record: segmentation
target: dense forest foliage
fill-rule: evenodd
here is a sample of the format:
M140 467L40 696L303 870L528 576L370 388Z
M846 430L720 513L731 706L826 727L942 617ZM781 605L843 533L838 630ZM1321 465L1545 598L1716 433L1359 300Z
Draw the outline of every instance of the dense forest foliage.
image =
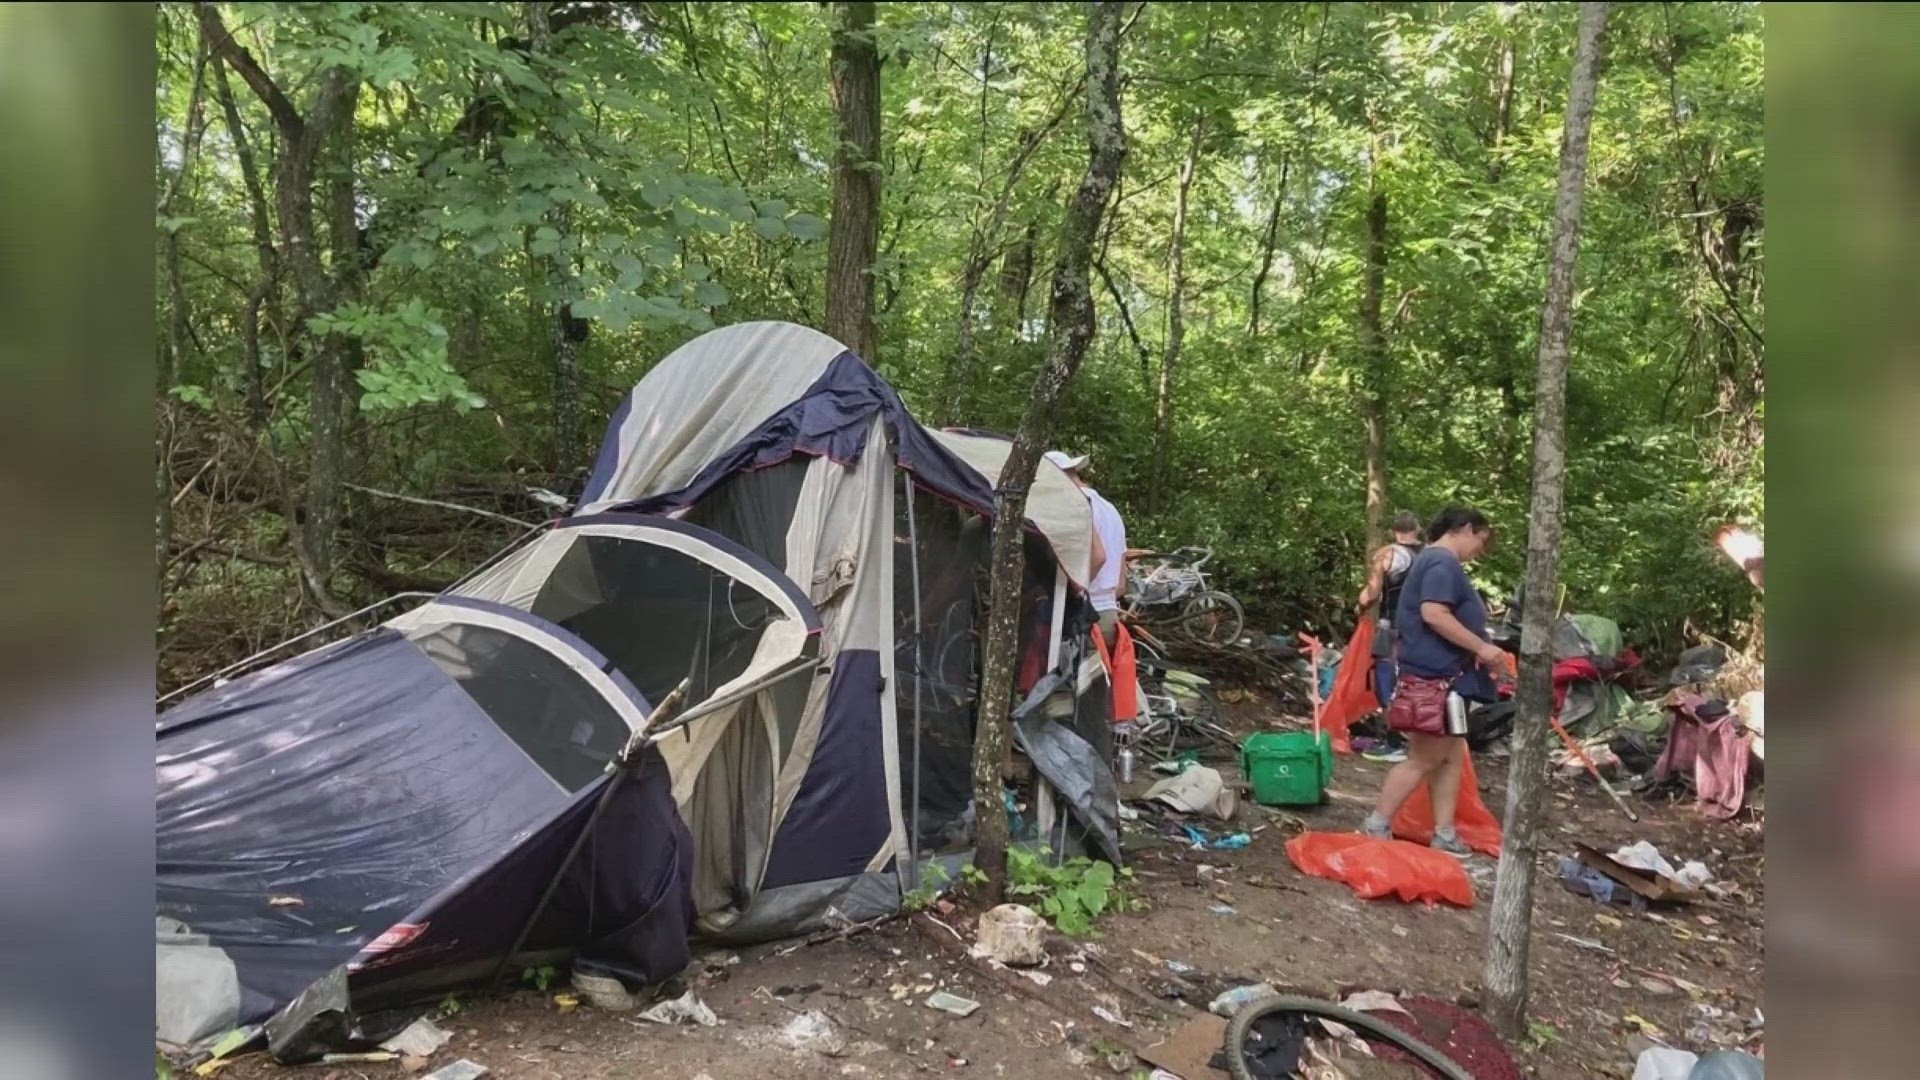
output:
M156 146L159 363L156 500L161 682L172 684L394 590L441 587L576 494L614 401L672 348L712 325L767 318L826 326L833 169L842 156L829 84L835 16L819 3L162 4ZM1135 545L1212 544L1221 583L1244 598L1254 627L1345 631L1370 535L1390 512L1466 501L1488 511L1502 536L1475 573L1493 593L1510 593L1524 558L1534 363L1576 6L1544 3L1330 4L1182 3L1130 7L1121 75L1129 153L1093 256L1098 335L1068 397L1055 443L1093 454L1095 483L1126 512ZM1661 653L1752 616L1752 590L1710 544L1714 528L1763 514L1762 18L1757 4L1616 4L1592 140L1567 409L1566 604L1620 619L1631 638ZM1054 3L880 3L868 40L879 58L880 160L852 164L880 179L872 362L926 422L1012 429L1047 349L1047 276L1059 223L1087 159L1081 5Z

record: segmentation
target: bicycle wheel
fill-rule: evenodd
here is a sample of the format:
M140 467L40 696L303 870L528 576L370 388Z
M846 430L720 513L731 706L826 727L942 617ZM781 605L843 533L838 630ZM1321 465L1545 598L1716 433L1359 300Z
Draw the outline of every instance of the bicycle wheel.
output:
M1244 613L1239 602L1228 594L1216 591L1206 591L1192 598L1184 607L1180 619L1180 627L1185 634L1205 643L1215 645L1228 645L1238 640L1244 628Z

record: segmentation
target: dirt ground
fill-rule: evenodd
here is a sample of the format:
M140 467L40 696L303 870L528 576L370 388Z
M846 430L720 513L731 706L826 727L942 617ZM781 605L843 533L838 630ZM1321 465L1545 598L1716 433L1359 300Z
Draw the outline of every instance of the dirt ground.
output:
M1109 916L1090 940L1053 939L1045 987L965 959L957 936L972 937L966 908L897 920L853 937L796 948L791 941L707 956L692 988L722 1021L716 1027L666 1027L587 1007L561 1008L551 991L468 997L442 1023L454 1038L413 1075L465 1058L502 1080L701 1080L809 1075L883 1078L938 1074L1027 1078L1124 1075L1141 1068L1124 1054L1159 1044L1221 988L1255 980L1322 997L1373 988L1476 1006L1494 862L1478 855L1467 864L1478 895L1472 910L1359 900L1343 885L1304 876L1288 863L1281 815L1243 801L1239 825L1259 829L1245 850L1199 851L1154 836L1144 820L1128 839L1144 911ZM1634 1057L1649 1037L1694 1050L1758 1041L1750 1022L1763 1007L1764 848L1752 810L1735 822L1707 822L1687 804L1637 802L1642 822L1632 825L1585 780L1554 784L1541 857L1531 964L1533 1037L1512 1051L1527 1075L1545 1078L1631 1075ZM1605 850L1646 838L1676 863L1696 858L1739 889L1731 900L1651 914L1607 906L1564 890L1554 871L1577 839ZM1353 830L1364 815L1387 765L1342 757L1328 804L1297 814L1314 830ZM408 1075L400 1062L278 1069L257 1054L218 1071L227 1080L381 1080ZM842 1038L822 1048L791 1048L782 1030L810 1009L830 1017ZM1228 705L1233 725L1242 732L1293 724L1259 703ZM1479 761L1483 798L1498 816L1504 804L1505 759ZM981 1003L962 1019L922 1004L938 988ZM1167 960L1196 968L1181 987ZM1235 780L1236 765L1211 762ZM1096 1005L1129 1027L1096 1016ZM1144 770L1128 792L1145 789Z

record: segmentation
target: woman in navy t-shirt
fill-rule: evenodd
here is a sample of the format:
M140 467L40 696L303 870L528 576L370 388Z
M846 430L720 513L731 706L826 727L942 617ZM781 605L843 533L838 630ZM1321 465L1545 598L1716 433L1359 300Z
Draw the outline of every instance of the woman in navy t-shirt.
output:
M1390 727L1407 735L1409 757L1388 773L1377 806L1362 828L1370 836L1390 838L1392 817L1423 780L1429 784L1436 830L1430 846L1464 858L1471 851L1456 836L1453 825L1465 751L1465 737L1446 734L1446 700L1459 677L1480 667L1511 670L1511 657L1486 638L1487 607L1464 573L1463 564L1482 554L1493 531L1484 514L1462 507L1448 507L1427 528L1428 544L1409 568L1392 620L1397 640L1398 685L1386 716Z

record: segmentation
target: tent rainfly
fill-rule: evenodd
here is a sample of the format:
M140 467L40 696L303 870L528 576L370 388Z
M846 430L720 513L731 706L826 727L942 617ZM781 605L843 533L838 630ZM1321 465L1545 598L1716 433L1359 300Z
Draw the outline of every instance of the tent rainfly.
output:
M953 870L971 848L971 760L993 488L1008 445L991 434L923 429L886 381L834 339L794 324L759 322L712 331L673 351L636 386L616 411L575 514L512 547L448 592L373 629L216 686L161 713L157 741L157 1036L168 1045L201 1045L235 1027L263 1023L274 1055L289 1062L381 1038L410 1006L492 974L561 963L643 984L678 974L697 940L744 944L895 911L931 862ZM1084 495L1046 464L1030 498L1016 739L1038 773L1036 843L1120 861L1106 680L1087 642L1090 516ZM683 685L684 709L650 726L654 706Z

